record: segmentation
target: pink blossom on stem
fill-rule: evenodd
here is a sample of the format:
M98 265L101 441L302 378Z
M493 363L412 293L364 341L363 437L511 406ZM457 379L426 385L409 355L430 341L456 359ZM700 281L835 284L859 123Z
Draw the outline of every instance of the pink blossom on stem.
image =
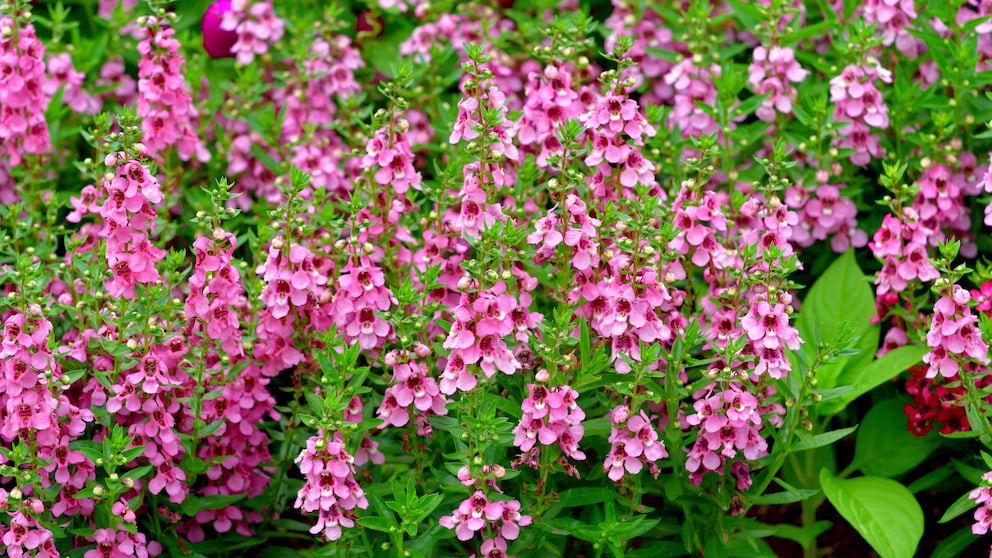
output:
M354 479L354 459L345 447L341 431L335 432L330 440L322 430L309 439L306 446L295 460L305 478L305 483L300 489L294 506L305 513L318 512L317 523L309 530L314 534L320 534L327 540L338 540L342 535L342 527L354 527L355 523L352 513L355 508L365 509L368 505L368 501L362 489Z
M7 157L11 166L21 166L24 154L40 155L50 152L51 146L45 114L50 98L45 86L48 80L45 74L46 66L44 61L45 49L36 34L33 25L29 23L17 23L5 15L0 17L0 149Z
M265 0L231 0L231 9L223 13L220 29L236 32L237 40L231 48L236 57L238 63L244 65L250 64L255 57L266 54L272 45L278 42L283 37L285 30L285 25L282 19L275 15L272 2Z
M926 377L933 378L938 375L948 378L956 377L961 369L962 361L970 359L984 365L989 365L989 349L977 326L978 317L972 314L970 306L971 296L967 290L957 285L953 285L950 297L946 294L935 303L930 329L927 334L927 344L930 348L930 352L923 356L923 360L929 367Z
M198 116L184 76L185 70L185 61L179 53L180 42L174 38L175 30L151 18L149 26L145 28L145 38L139 43L138 48L141 58L138 64L139 71L137 113L142 119L143 141L150 155L160 156L167 147L176 146L180 158L186 161L195 156L201 162L209 161L210 153L194 128Z

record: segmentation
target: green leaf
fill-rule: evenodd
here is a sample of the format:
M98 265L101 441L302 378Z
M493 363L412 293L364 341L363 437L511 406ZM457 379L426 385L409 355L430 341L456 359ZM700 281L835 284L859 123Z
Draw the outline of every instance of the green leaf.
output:
M609 489L603 488L582 487L569 489L560 493L558 505L564 507L570 507L587 506L593 504L597 504L608 499L612 500L615 495L615 491Z
M859 339L851 348L858 351L857 356L843 356L816 371L820 389L827 390L839 386L837 380L843 370L849 363L868 362L873 358L878 346L880 328L878 324L871 324L871 319L876 313L873 291L856 261L853 250L849 250L834 261L812 286L804 301L796 326L805 343L802 348L811 361L817 352L814 333L818 330L823 343L831 344L837 341L845 324L850 324L853 335Z
M380 517L363 517L358 519L358 523L362 526L369 529L385 532L389 532L391 528L395 527L395 523L387 520L387 519Z
M212 495L200 497L198 500L198 510L208 510L221 509L233 504L245 498L245 494L232 494L230 495L218 494L216 495Z
M851 427L837 430L813 436L806 435L802 433L799 434L799 441L792 446L792 451L796 452L820 447L829 445L843 438L857 430L858 426L856 425Z
M774 536L780 538L791 540L799 543L804 548L808 547L817 537L827 531L834 524L830 521L820 520L809 526L803 527L787 524L780 524L775 526Z
M980 539L973 534L970 525L962 528L942 541L934 550L929 558L956 558L968 555L963 551Z
M907 345L893 350L863 367L853 364L844 369L838 378L838 385L844 386L849 385L853 386L852 390L831 401L824 401L817 407L821 414L826 415L836 414L842 410L850 403L865 393L886 382L913 366L921 362L923 355L928 352L928 348L920 345Z
M861 427L858 433L853 463L865 474L892 478L909 471L927 459L931 452L941 445L940 438L932 433L924 437L918 437L908 431L906 414L903 410L906 402L899 398L892 398L878 403L872 407L861 422Z
M890 479L869 476L850 479L837 478L828 469L821 469L820 479L824 494L837 510L862 536L882 558L912 558L923 535L924 525L923 513L920 505L905 486Z
M767 494L763 494L752 501L754 505L774 505L787 504L802 501L820 492L820 490L806 489L793 489Z
M945 512L938 522L939 523L945 523L961 515L977 506L976 500L970 498L970 491L957 499Z

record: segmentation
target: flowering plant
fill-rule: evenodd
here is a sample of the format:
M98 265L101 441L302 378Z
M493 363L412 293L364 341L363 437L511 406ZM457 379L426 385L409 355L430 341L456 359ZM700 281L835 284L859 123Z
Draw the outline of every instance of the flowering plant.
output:
M287 556L676 556L963 555L992 527L992 318L992 141L992 17L989 0L758 0L634 2L627 0L446 1L83 0L61 3L0 0L0 430L0 550L12 557Z

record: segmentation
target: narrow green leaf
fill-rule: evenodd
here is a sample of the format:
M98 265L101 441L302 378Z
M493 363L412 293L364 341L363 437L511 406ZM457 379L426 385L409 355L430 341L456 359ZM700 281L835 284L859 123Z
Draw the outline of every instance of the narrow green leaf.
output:
M920 345L909 345L894 349L878 359L862 367L854 364L844 369L838 378L838 385L850 385L854 388L835 400L828 402L825 397L818 407L821 413L827 415L835 414L843 409L857 398L878 386L890 380L914 365L920 363L924 354L928 353L928 348Z
M968 555L965 550L980 539L974 535L970 527L965 526L960 529L942 541L934 550L929 558L957 558Z
M977 506L976 500L970 498L970 491L960 497L947 509L942 517L938 521L938 523L945 523L961 515Z
M820 447L829 445L843 438L857 430L858 426L856 425L851 427L837 430L813 436L802 434L799 435L799 441L792 446L792 451L796 452Z

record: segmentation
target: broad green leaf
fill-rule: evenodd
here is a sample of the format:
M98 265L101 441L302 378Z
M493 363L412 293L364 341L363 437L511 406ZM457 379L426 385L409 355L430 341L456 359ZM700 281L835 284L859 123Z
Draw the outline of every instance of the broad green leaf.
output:
M927 353L928 349L920 345L909 345L894 349L863 367L853 363L842 371L838 379L838 386L854 386L851 390L837 398L829 401L825 398L817 407L821 415L831 415L841 411L850 403L859 397L922 361L923 355Z
M836 341L845 324L850 324L853 335L859 339L851 348L858 351L857 355L838 357L835 362L818 370L817 378L820 389L827 390L839 386L837 380L842 370L849 364L868 363L874 356L879 342L880 328L877 324L871 324L871 319L876 313L873 291L856 261L853 250L849 250L834 261L812 286L803 303L796 326L805 343L802 349L811 360L817 350L814 333L818 330L824 344L830 344Z
M905 400L898 398L892 398L878 403L872 407L863 419L857 436L854 463L865 474L892 478L907 472L926 460L932 451L941 445L940 438L932 433L924 437L916 436L907 430L907 418L904 410Z
M923 535L924 525L923 513L920 505L905 486L890 479L869 476L850 479L837 478L828 469L822 469L820 477L821 485L827 498L837 510L862 536L882 558L912 558Z

